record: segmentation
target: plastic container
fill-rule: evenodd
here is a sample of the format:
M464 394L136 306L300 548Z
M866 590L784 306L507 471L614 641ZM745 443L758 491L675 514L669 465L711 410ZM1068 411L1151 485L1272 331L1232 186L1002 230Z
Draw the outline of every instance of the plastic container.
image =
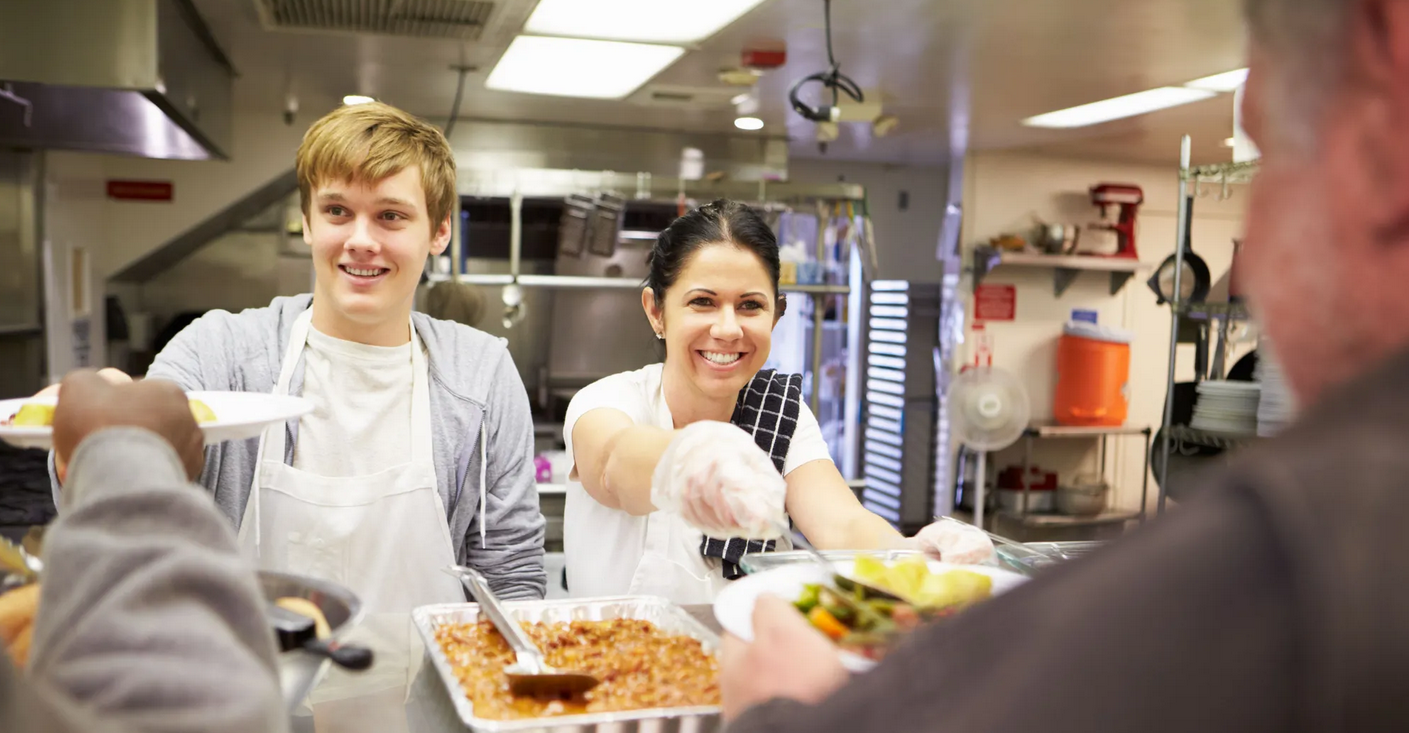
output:
M1059 340L1057 358L1057 381L1054 393L1054 418L1057 423L1070 426L1107 427L1123 425L1127 417L1130 392L1129 386L1130 346L1134 334L1123 330L1082 322L1068 322Z

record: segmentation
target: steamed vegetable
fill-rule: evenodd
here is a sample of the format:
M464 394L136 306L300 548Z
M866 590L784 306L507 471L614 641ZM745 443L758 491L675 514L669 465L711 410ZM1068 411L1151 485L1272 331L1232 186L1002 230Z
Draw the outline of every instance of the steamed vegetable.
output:
M991 594L992 580L989 576L971 571L954 570L936 574L930 572L927 562L921 558L905 559L889 565L873 557L861 556L856 559L852 575L855 579L888 591L909 601L919 608L933 608L960 605L987 598Z
M860 556L855 562L851 576L856 580L902 598L904 602L871 596L859 585L842 597L837 589L819 584L806 584L794 604L808 619L812 625L843 648L872 659L880 659L900 634L918 627L921 623L947 617L967 606L991 596L992 579L984 574L961 570L933 573L924 559L902 560L889 565L872 557Z

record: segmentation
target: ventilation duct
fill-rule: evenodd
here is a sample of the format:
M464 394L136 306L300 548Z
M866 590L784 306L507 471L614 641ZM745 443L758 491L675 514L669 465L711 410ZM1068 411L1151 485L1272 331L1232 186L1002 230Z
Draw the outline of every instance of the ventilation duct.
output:
M175 159L227 158L230 146L234 71L189 0L7 0L0 3L0 147L63 149Z

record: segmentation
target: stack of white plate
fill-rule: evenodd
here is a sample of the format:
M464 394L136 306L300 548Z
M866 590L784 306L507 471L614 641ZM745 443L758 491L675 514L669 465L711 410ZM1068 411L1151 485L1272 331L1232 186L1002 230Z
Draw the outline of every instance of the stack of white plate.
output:
M1257 413L1257 434L1262 437L1270 437L1278 433L1290 423L1294 415L1294 401L1279 364L1272 352L1267 347L1265 342L1259 346L1258 355L1257 379L1263 385Z
M1222 381L1203 381L1197 385L1197 397L1191 427L1196 429L1235 435L1251 435L1256 433L1258 428L1258 410L1262 385L1254 382Z

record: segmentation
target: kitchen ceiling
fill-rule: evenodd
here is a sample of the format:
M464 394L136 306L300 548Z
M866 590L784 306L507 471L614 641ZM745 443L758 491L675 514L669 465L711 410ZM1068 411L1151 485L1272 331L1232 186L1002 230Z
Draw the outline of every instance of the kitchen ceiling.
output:
M1229 159L1221 142L1232 134L1232 95L1087 128L1050 131L1023 127L1019 121L1032 115L1165 85L1173 85L1243 66L1245 49L1238 2L1227 0L1143 0L1139 3L1075 0L833 0L834 51L844 73L868 90L880 90L885 112L899 117L899 127L886 138L872 138L861 125L844 125L840 140L830 144L826 157L901 163L943 162L956 131L967 131L969 149L1027 150L1046 154L1175 164L1181 134L1194 135L1196 163ZM719 69L737 65L742 47L754 39L786 41L788 64L765 74L757 86L765 135L788 135L794 157L819 157L815 127L789 110L786 95L794 79L826 69L821 0L770 0L691 51L627 101L543 97L486 90L484 80L534 8L535 0L193 0L241 74L236 86L236 110L281 113L288 92L298 95L304 118L312 119L348 93L369 94L427 117L444 118L454 97L458 66L470 66L461 111L462 117L677 129L735 134L729 88L718 82ZM276 31L266 24L272 7L303 9L285 18L333 18L343 25L376 21L309 11L324 7L400 7L425 6L446 17L474 5L475 33L452 38L426 32L415 38L390 34ZM432 20L421 12L419 28Z

